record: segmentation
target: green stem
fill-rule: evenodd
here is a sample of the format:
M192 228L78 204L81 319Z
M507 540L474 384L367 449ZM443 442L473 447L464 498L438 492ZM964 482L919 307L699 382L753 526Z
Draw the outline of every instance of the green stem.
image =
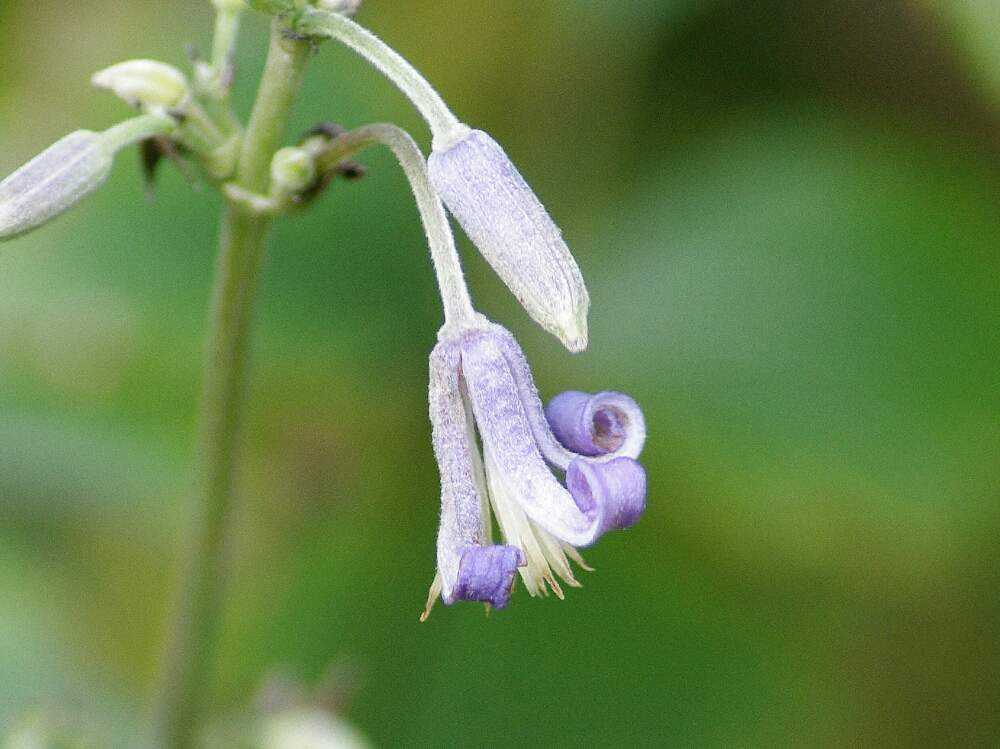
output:
M320 173L333 169L346 158L371 145L381 144L392 151L407 177L414 195L428 241L433 264L442 299L446 324L463 325L475 320L476 314L470 299L447 215L439 197L431 185L424 156L409 134L397 126L389 123L376 123L363 126L339 136L329 144L317 159L317 169Z
M271 218L249 214L231 203L224 214L212 309L211 327L206 355L200 441L201 471L193 543L189 549L182 596L174 625L173 637L166 655L165 681L158 718L160 744L171 749L188 749L193 746L205 713L224 593L227 535L234 496L234 479L240 420L246 377L253 302ZM309 43L287 38L282 24L273 22L268 59L238 165L237 184L253 192L266 192L270 159L280 143L309 53Z
M244 6L240 3L218 0L214 3L216 7L216 17L213 37L210 70L210 80L205 84L205 105L209 112L225 133L231 135L240 132L241 126L231 106L230 98L235 51Z
M386 76L399 90L407 96L430 126L434 142L434 150L443 150L467 134L470 128L460 123L431 84L403 57L373 34L341 13L329 12L307 6L301 13L296 28L302 33L333 38L348 46Z
M161 114L146 114L122 122L104 131L102 137L105 144L111 152L116 152L135 143L157 135L163 135L173 132L177 127L176 121L167 115Z
M224 76L226 70L232 63L240 21L241 9L237 6L232 7L218 6L217 10L212 50L212 66L216 75L220 77Z

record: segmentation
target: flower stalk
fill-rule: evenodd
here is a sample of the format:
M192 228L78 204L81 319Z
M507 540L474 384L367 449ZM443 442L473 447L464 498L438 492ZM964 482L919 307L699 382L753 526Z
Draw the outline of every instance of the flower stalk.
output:
M271 217L247 212L237 205L229 204L223 218L206 358L200 434L201 468L193 542L187 552L184 588L168 649L158 719L160 745L172 749L187 749L195 744L196 732L205 712L225 582L225 546L233 501L238 439L246 377L253 305ZM237 185L250 192L263 192L267 189L270 160L279 146L310 50L309 43L289 38L280 20L273 21L267 62L237 166Z
M311 8L305 8L297 24L297 30L303 34L336 39L352 49L382 73L408 97L430 126L434 140L434 148L444 148L465 135L469 128L460 122L430 83L403 57L373 34L343 14Z
M177 122L172 118L164 114L152 113L127 120L106 130L102 134L102 139L106 147L113 152L119 151L129 146L148 138L171 133L177 128Z
M430 183L426 162L421 151L410 135L396 125L385 123L376 123L363 126L341 135L331 142L328 148L318 159L318 168L321 172L333 169L345 159L369 146L378 144L388 147L394 154L410 183L426 233L443 304L446 326L465 326L477 317L471 302L447 216L440 199Z
M361 0L211 0L218 13L210 61L196 60L194 81L168 64L142 59L125 61L94 74L92 83L119 96L143 114L100 133L81 129L61 139L0 183L0 240L20 235L65 212L105 182L117 151L141 141L147 178L162 156L198 158L207 177L225 196L208 335L199 434L199 471L189 546L185 550L182 589L165 655L162 690L156 712L156 745L168 749L192 749L206 718L222 611L255 296L268 234L274 218L310 204L338 174L353 179L365 171L347 157L373 144L390 148L410 182L428 241L446 318L430 361L429 411L442 488L437 568L423 619L439 596L447 605L464 599L503 609L519 574L531 595L563 594L556 577L576 588L570 559L585 567L575 547L593 544L604 532L633 526L645 509L646 477L638 458L647 434L639 405L619 392L565 392L543 407L524 354L510 333L474 311L448 219L447 208L532 317L573 352L586 348L589 299L580 271L559 230L500 145L485 133L461 124L434 89L404 58L349 18ZM427 160L410 135L393 124L369 124L348 132L326 122L296 146L280 146L313 43L334 38L355 50L401 89L428 121L434 138ZM229 105L233 55L241 14L247 6L273 14L267 62L246 132ZM492 517L504 543L493 544Z

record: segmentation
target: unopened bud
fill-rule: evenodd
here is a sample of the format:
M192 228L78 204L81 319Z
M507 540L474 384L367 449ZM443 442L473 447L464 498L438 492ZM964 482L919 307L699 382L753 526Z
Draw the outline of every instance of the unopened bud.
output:
M0 184L0 241L24 233L58 216L101 186L109 175L115 154L123 148L152 137L169 134L177 125L172 118L162 114L146 114L124 121L101 133L81 130L65 136L5 179Z
M177 69L167 64L151 60L138 59L120 63L95 73L91 79L93 86L111 91L131 105L142 109L159 108L173 109L180 106L189 96L190 88L186 77Z
M100 133L81 130L65 136L5 179L0 184L0 240L11 238L36 227L64 212L103 184L110 172L113 154Z
M430 179L445 204L486 259L534 320L561 340L569 351L578 352L587 348L587 320L589 297L579 268L560 232L539 200L500 146L485 132L467 129L450 142L434 149L428 161Z
M314 183L316 176L316 169L313 157L304 149L296 147L286 147L275 153L271 165L272 192L287 194L293 194L301 192Z
M235 12L244 10L247 7L246 0L212 0L212 3L218 11L225 12Z

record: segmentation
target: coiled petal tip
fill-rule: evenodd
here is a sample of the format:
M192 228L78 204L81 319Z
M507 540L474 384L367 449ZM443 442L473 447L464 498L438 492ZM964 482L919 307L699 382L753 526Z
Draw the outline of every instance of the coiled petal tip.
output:
M634 526L645 512L647 483L645 470L636 460L625 457L621 457L602 463L579 458L571 463L566 474L567 487L580 510L586 514L599 517L601 533L616 529L622 529Z
M613 454L633 458L638 458L644 444L646 432L645 423L641 409L633 399L624 394L610 391L601 392L593 395L577 391L568 391L555 396L545 408L545 414L554 435L563 446L578 454L593 457Z

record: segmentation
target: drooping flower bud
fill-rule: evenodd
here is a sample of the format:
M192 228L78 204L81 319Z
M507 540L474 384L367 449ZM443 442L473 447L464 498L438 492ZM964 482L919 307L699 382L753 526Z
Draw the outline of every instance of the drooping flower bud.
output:
M173 118L163 114L146 114L122 122L101 133L82 130L67 135L0 182L0 240L8 239L33 229L64 212L102 185L109 175L115 153L128 146L152 137L173 132L177 123Z
M470 130L456 140L442 145L437 143L428 161L431 180L446 205L487 260L535 321L562 341L570 351L581 351L587 347L587 320L589 297L579 268L560 232L539 200L500 146L486 132Z
M158 108L172 109L180 106L189 96L190 88L186 77L177 69L167 64L152 60L139 59L122 62L93 74L91 81L94 86L111 91L132 106L143 109Z
M109 149L100 133L84 130L80 130L65 136L5 179L0 184L0 240L12 238L44 223L65 211L102 185L110 173L113 151Z

